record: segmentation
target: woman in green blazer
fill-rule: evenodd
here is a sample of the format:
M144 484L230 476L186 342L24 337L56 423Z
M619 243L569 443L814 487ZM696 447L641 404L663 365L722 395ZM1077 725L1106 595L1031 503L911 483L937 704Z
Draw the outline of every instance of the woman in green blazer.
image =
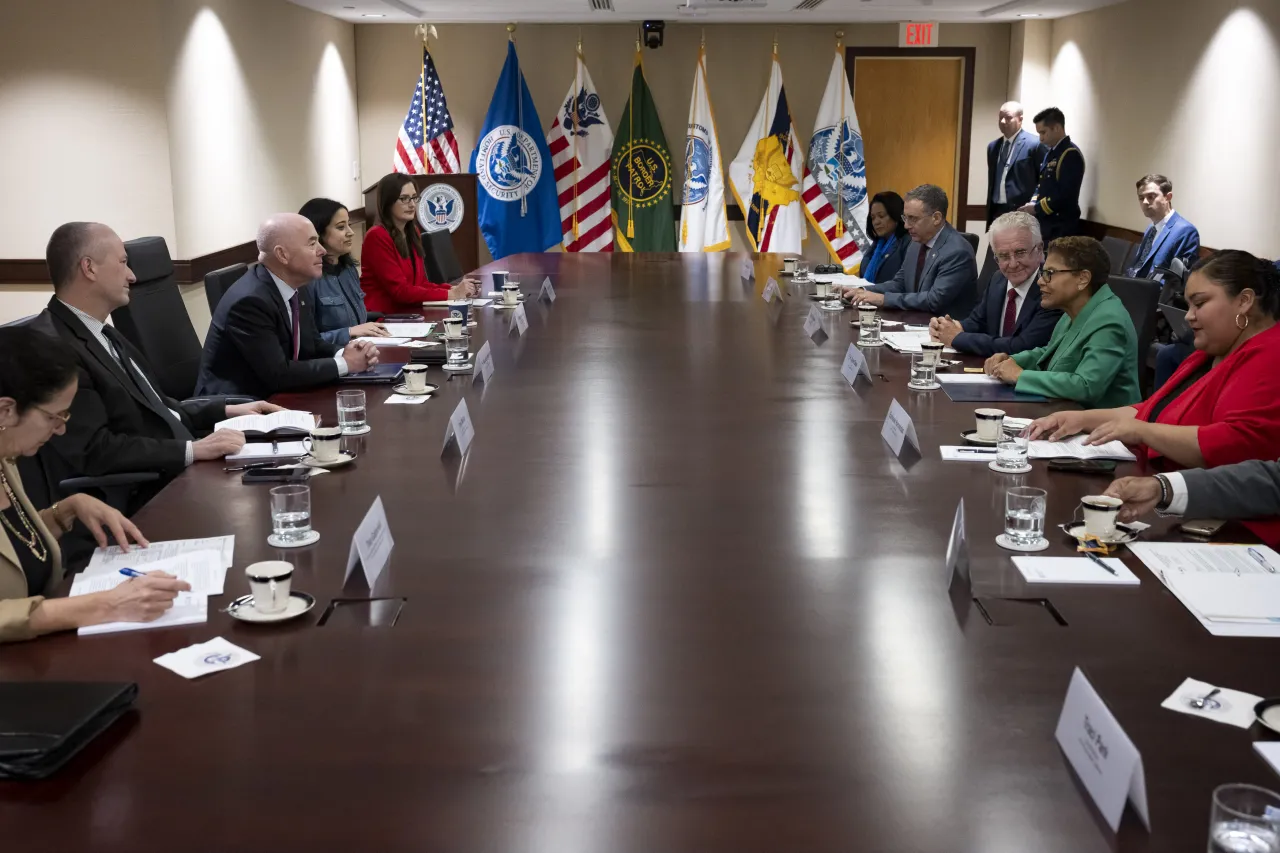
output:
M1067 237L1052 241L1039 280L1042 306L1064 311L1047 345L1013 355L998 353L985 362L986 373L1021 392L1074 401L1088 408L1126 407L1142 400L1138 379L1137 336L1127 309L1106 283L1110 272L1110 259L1099 242L1089 237Z

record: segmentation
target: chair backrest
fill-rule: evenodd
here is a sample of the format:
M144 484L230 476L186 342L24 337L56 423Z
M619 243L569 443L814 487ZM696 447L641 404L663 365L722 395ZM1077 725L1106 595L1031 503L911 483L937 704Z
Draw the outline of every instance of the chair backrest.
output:
M993 249L989 244L978 278L978 292L980 300L985 298L986 291L991 281L998 269L998 265L995 259Z
M129 304L113 311L111 316L116 330L142 351L163 393L178 399L184 399L193 393L198 377L202 348L175 280L173 263L164 239L160 237L146 237L125 242L129 264L137 279L132 287Z
M1136 244L1122 238L1114 236L1104 236L1101 241L1103 247L1110 259L1112 272L1116 275L1122 275L1127 268L1126 262L1131 252L1136 251Z
M430 281L438 283L452 283L462 278L463 272L452 244L452 237L450 231L442 230L426 232L423 236L423 244L427 276Z
M969 232L961 232L961 234L970 244L976 257L980 244L980 236Z
M1156 336L1159 298L1162 288L1161 283L1148 279L1136 279L1113 275L1109 277L1108 283L1115 294L1122 301L1129 313L1137 333L1139 378L1144 395L1150 394L1153 375L1147 363L1147 355Z
M205 292L211 316L213 315L222 296L248 269L248 265L244 263L238 263L207 273L204 278Z
M36 319L40 315L31 315L15 320L6 323L0 324L0 328L23 326L26 325Z

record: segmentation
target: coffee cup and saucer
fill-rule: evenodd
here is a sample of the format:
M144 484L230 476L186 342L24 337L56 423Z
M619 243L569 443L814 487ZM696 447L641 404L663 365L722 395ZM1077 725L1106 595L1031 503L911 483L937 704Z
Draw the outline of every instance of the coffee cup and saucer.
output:
M1073 515L1073 521L1062 526L1065 533L1082 542L1087 538L1095 538L1107 547L1129 544L1138 538L1140 530L1118 522L1118 513L1123 503L1120 499L1103 495L1090 495L1082 498ZM1082 514L1084 520L1078 520Z
M291 620L311 610L315 604L314 597L306 593L291 590L291 583L294 570L293 564L283 561L267 561L252 564L245 569L252 593L236 599L224 610L237 620L254 623L273 623Z
M310 431L310 454L301 460L301 464L313 467L326 468L340 467L354 461L355 455L340 451L343 434L340 427L316 427Z
M962 438L968 443L975 445L987 447L995 447L1000 440L1004 418L1006 413L1002 410L993 408L980 408L975 411L975 429L962 432Z
M393 393L409 396L422 396L429 395L438 390L438 385L427 383L426 378L428 365L411 363L404 366L402 372L405 382L393 387Z

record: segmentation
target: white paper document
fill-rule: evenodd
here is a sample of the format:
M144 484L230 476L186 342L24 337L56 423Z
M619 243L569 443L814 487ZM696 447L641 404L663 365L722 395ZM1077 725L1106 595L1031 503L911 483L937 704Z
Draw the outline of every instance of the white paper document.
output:
M88 575L106 572L117 572L121 568L129 567L145 572L152 563L179 555L209 550L218 551L224 568L232 566L235 535L213 537L153 542L145 549L133 545L127 554L117 546L96 549L83 574Z
M376 346L402 346L408 343L411 338L405 337L381 337L370 336L366 337L359 337L354 340L370 343Z
M842 273L835 273L833 274L821 274L812 276L815 281L824 282L843 287L861 287L865 288L871 286L869 282L864 279L852 274Z
M1129 545L1130 549L1170 590L1212 635L1221 636L1280 637L1280 554L1263 545L1224 545L1189 543L1156 543L1136 542Z
M181 554L149 563L136 569L143 572L163 571L189 583L193 594L204 595L223 595L225 577L228 567L224 564L220 550L205 550ZM117 570L90 574L86 572L75 576L69 593L71 597L110 590L131 579Z
M216 423L214 429L231 429L246 432L268 433L279 428L294 428L310 432L316 425L315 416L309 412L293 410L282 410L268 414L252 414L239 416Z
M402 323L384 323L388 332L395 337L410 338L419 338L428 336L436 324L432 322Z
M446 308L450 305L450 300L437 300L435 301L427 301L423 303L424 308ZM471 305L474 307L483 307L492 303L494 299L488 298L471 298Z
M175 599L172 607L157 619L149 622L111 622L78 628L78 635L82 636L153 629L205 623L207 619L208 596L192 593L179 593Z
M998 385L1003 384L999 380L985 374L975 373L967 373L949 374L939 373L935 375L939 381L946 384L963 385Z
M1014 556L1013 562L1028 583L1119 585L1135 586L1140 584L1138 577L1125 567L1121 560L1114 558L1103 558L1103 562L1115 571L1113 575L1086 557L1034 557Z
M442 343L438 341L411 340L403 345L407 348L418 348L437 347L442 346Z
M243 461L267 461L273 459L300 457L307 455L307 451L303 441L282 441L280 442L262 442L246 443L238 453L226 456L225 460L228 464Z
M887 346L901 353L913 353L922 351L921 344L931 340L931 334L927 331L882 332L881 338ZM944 347L943 351L947 353L956 353L956 349L949 347Z
M1166 709L1223 723L1245 729L1249 728L1255 720L1254 707L1263 697L1221 687L1199 710L1191 705L1191 700L1202 699L1217 686L1188 677L1160 706Z
M220 637L157 657L154 662L185 678L191 679L219 671L233 668L261 659L258 655L235 645Z
M1029 442L1028 453L1030 459L1054 459L1058 458L1089 459L1103 459L1123 461L1136 461L1136 457L1122 442L1115 440L1102 445L1092 446L1085 445L1086 436L1080 435L1063 441L1054 441L1034 440Z
M942 459L946 461L960 461L988 463L996 458L997 453L994 447L989 448L968 446L944 446L939 447Z

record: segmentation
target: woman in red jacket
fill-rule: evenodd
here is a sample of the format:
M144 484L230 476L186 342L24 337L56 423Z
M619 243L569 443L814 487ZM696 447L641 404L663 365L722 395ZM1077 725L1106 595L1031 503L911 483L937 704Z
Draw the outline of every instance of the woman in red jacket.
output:
M478 295L479 282L467 278L453 286L429 282L426 277L421 245L421 235L414 220L419 197L411 180L400 174L392 173L380 180L376 191L378 223L369 229L362 243L360 285L364 292L366 310L389 314L420 313L423 302L467 298Z

